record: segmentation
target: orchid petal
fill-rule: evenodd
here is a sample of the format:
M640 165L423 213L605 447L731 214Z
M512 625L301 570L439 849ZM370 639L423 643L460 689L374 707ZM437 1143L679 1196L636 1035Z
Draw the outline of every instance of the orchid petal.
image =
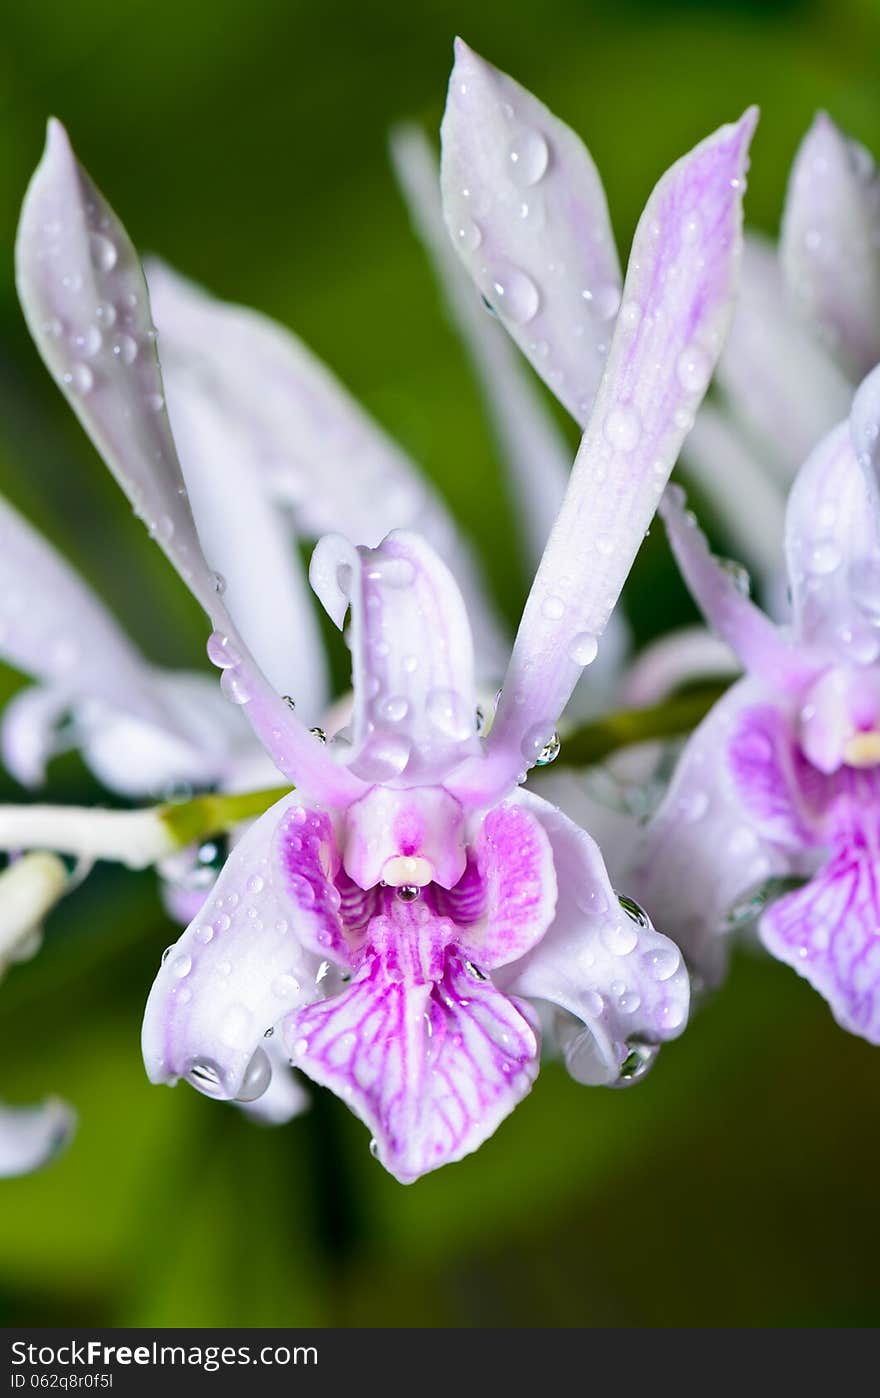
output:
M104 704L87 700L76 707L71 734L92 771L107 788L129 797L146 796L164 800L183 786L205 787L222 781L226 788L237 755L246 751L262 754L243 718L240 708L229 703L216 684L204 674L148 670L149 682L169 717L169 724L162 728L110 709Z
M296 549L296 539L280 508L269 499L247 430L200 386L197 376L182 369L165 380L169 414L201 546L224 581L224 601L253 657L275 690L296 696L297 707L312 723L319 720L329 696L325 659L313 602Z
M738 576L712 555L705 536L699 528L693 515L687 510L684 492L673 485L665 494L660 509L672 550L689 590L708 621L721 639L729 645L747 671L792 692L800 691L817 672L818 664L803 657L786 631L776 626L742 591Z
M204 557L189 504L167 416L145 281L134 249L124 229L77 162L62 125L50 121L45 153L25 196L16 246L18 288L29 329L50 371L127 496L215 626L220 639L213 650L225 671L224 692L247 706L247 717L282 772L321 799L343 802L358 793L359 783L337 766L269 685L248 653L221 599L222 581Z
M858 388L853 399L849 417L852 444L859 464L863 469L868 488L872 516L875 520L880 519L880 364L863 381Z
M729 646L700 626L679 628L650 643L640 652L620 678L619 700L624 707L641 708L658 704L689 684L709 679L734 677L740 673L740 665Z
M530 563L537 566L565 491L573 455L507 334L487 310L450 242L443 220L438 161L424 133L414 126L396 130L391 147L395 170L414 224L432 260L451 317L469 353L486 404L492 428L506 463L518 513L518 520Z
M154 259L148 265L149 284L161 337L163 360L175 430L174 412L197 382L215 414L218 431L228 431L248 447L248 455L273 497L292 511L299 533L312 539L337 530L356 544L374 547L393 529L403 527L422 533L444 557L464 590L487 673L496 674L507 651L502 632L470 552L443 504L405 453L376 425L335 378L292 333L258 313L217 300Z
M7 1178L30 1173L53 1160L69 1141L75 1128L76 1118L71 1108L57 1099L51 1098L39 1105L19 1107L6 1105L0 1106L0 1177Z
M829 349L857 376L864 374L880 359L880 184L871 155L862 145L846 137L824 112L818 113L795 157L788 188L780 238L780 259L790 295L803 314L818 327Z
M460 1159L480 1146L530 1089L538 1070L538 1041L534 1029L515 1001L506 998L487 980L468 970L456 953L449 953L438 981L404 974L393 959L379 955L368 960L351 985L336 997L287 1016L283 1032L295 1064L312 1079L336 1092L371 1130L378 1159L400 1182L409 1183L432 1169Z
M0 874L0 977L10 962L23 958L22 950L29 947L32 934L39 929L44 917L55 905L67 889L69 877L62 860L48 851L35 851L13 860Z
M507 803L490 811L484 819L475 843L476 863L487 913L479 926L462 930L458 943L470 959L486 970L499 968L524 956L542 937L553 919L557 898L557 883L550 841L539 820L522 804Z
M755 453L745 436L735 427L728 414L707 402L701 407L684 447L682 470L708 499L720 527L735 546L736 556L759 575L763 591L772 590L778 577L780 554L784 533L785 499L783 490Z
M664 801L647 826L633 862L629 888L682 948L690 965L706 985L718 985L726 970L729 931L747 911L752 894L770 879L792 873L794 854L760 833L750 812L744 807L729 759L730 744L744 713L767 700L767 691L754 679L744 679L719 701L688 741Z
M589 153L576 134L527 91L458 41L442 127L442 184L445 215L451 238L476 284L533 365L578 422L585 424L603 371L613 320L620 304L620 271L602 183Z
M685 1027L689 1005L689 984L680 953L673 943L654 929L640 909L625 910L612 887L596 841L564 815L536 797L522 797L528 811L541 822L550 839L559 887L559 901L551 928L528 954L494 977L506 993L549 1002L584 1024L584 1032L569 1046L568 1065L574 1077L588 1084L611 1084L617 1081L634 1043L655 1045L678 1036Z
M7 703L0 719L0 740L4 765L11 775L25 787L38 787L45 779L48 762L62 749L63 743L58 731L61 720L71 707L71 697L66 689L53 686L30 686L21 690Z
M880 1043L880 941L876 930L880 923L875 858L867 845L849 843L837 850L828 864L803 887L773 903L757 925L761 939L771 954L795 968L827 1000L839 1024L875 1044Z
M351 607L350 637L355 701L350 768L360 779L370 782L400 779L409 785L434 781L478 748L471 631L461 595L444 562L421 537L396 530L376 549L356 549L340 536L326 536L315 549L310 572L313 588L338 627Z
M796 629L807 644L820 646L842 661L867 666L880 655L876 623L880 612L880 532L870 496L869 483L853 449L848 422L834 429L815 449L798 474L789 497L786 518L786 550Z
M820 344L810 337L787 301L774 244L751 233L744 241L740 290L734 318L718 368L717 380L738 420L750 431L783 482L789 482L815 444L847 413L852 390L846 378Z
M711 374L731 310L740 242L741 196L748 145L757 115L749 110L738 124L721 128L664 175L649 200L636 232L624 294L624 308L616 327L606 370L563 504L528 599L487 749L490 760L483 772L466 771L452 789L463 791L467 781L486 792L531 764L549 737L582 669L595 658L598 637L606 625Z
M0 657L28 675L41 679L71 695L88 695L100 698L127 712L156 721L166 716L150 689L146 664L102 602L54 548L6 501L0 498Z
M325 816L308 812L289 794L256 821L237 844L200 912L165 958L152 988L145 1014L142 1045L148 1075L153 1082L172 1082L183 1076L212 1096L235 1099L247 1093L246 1075L265 1034L289 1010L321 995L323 946L339 941L338 900L324 868L330 856Z

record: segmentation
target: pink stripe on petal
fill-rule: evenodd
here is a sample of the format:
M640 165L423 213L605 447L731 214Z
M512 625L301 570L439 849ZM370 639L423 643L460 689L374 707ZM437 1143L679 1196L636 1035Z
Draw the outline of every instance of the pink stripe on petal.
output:
M456 953L448 953L439 981L403 974L391 958L373 957L350 986L334 999L288 1015L284 1025L285 1040L297 1067L341 1097L372 1131L377 1158L401 1182L408 1183L475 1150L528 1092L538 1072L538 1042L535 1031L514 1000L507 999L488 981L467 970Z
M498 792L534 761L542 741L546 742L584 666L595 658L597 646L713 372L732 308L740 246L741 196L755 111L748 111L738 124L721 128L666 173L651 196L635 235L621 310L603 378L564 501L527 601L495 720L486 745L489 759L480 770L470 763L449 787L458 795Z
M874 1044L880 1043L880 883L876 853L876 831L869 841L862 835L837 850L828 864L803 888L777 901L763 916L759 925L760 937L771 954L791 965L825 997L840 1025ZM878 792L872 793L875 810Z
M500 967L523 956L539 941L552 921L556 904L557 884L550 841L540 823L530 811L521 805L508 804L491 810L483 821L475 843L477 866L483 887L485 914L483 922L460 936L460 944L470 959L486 970Z

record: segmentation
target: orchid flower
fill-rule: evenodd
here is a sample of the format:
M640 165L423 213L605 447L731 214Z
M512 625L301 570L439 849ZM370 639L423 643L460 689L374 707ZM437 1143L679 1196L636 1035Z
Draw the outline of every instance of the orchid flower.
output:
M677 491L661 507L674 552L692 593L709 621L739 654L746 675L721 701L689 741L665 803L647 830L636 876L640 893L666 916L696 970L711 985L723 974L731 926L757 915L758 936L773 955L791 965L825 997L840 1024L874 1043L880 1042L880 951L877 898L878 863L876 833L880 807L880 509L878 502L880 370L873 370L856 393L849 418L833 429L808 457L791 490L786 515L786 558L795 614L791 627L777 627L737 589L734 579L717 563ZM783 879L799 885L782 897L772 881Z
M41 920L67 888L69 881L65 865L53 854L35 851L16 859L0 873L0 979L13 963L28 959L40 946ZM28 1173L53 1159L71 1137L76 1117L67 1105L52 1097L40 1105L23 1107L0 1105L0 1179Z
M311 584L337 626L348 614L355 703L350 730L325 744L311 733L259 667L224 599L186 497L164 396L145 283L128 236L74 157L63 129L55 122L24 204L18 242L18 285L28 325L51 372L118 480L213 623L208 654L279 770L296 788L253 823L234 849L205 905L160 967L147 1007L142 1047L153 1081L187 1080L216 1098L256 1100L271 1080L264 1039L269 1031L308 1076L338 1092L370 1126L381 1162L404 1182L476 1148L528 1091L538 1070L540 1008L552 1017L571 1071L581 1081L612 1084L639 1076L661 1042L679 1035L687 1018L688 983L679 952L632 903L618 901L592 837L518 784L553 739L556 723L607 622L715 362L730 315L740 243L742 188L754 112L722 128L669 170L653 192L636 234L626 286L626 299L642 313L618 322L588 426L523 615L493 724L486 738L476 732L473 646L464 600L446 564L420 534L399 529L371 546L328 535L315 548ZM116 354L113 338L96 346L84 377L81 346L101 306L125 307L132 351Z

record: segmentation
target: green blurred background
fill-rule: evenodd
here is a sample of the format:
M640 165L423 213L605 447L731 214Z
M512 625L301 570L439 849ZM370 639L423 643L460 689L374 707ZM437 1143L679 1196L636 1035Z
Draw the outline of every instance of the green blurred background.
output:
M880 1055L836 1027L824 1003L787 969L742 952L725 987L635 1091L583 1090L550 1064L530 1097L477 1155L404 1189L369 1157L366 1132L335 1099L317 1092L312 1112L283 1130L264 1130L189 1090L148 1087L137 1046L143 1002L162 949L175 935L160 911L153 878L101 868L50 922L45 951L10 974L0 993L0 1097L25 1102L55 1090L78 1107L81 1129L66 1155L37 1176L0 1184L0 1318L8 1324L570 1326L760 1326L873 1324L880 1314L878 1187L880 1176ZM202 664L205 624L87 444L28 342L13 293L12 247L17 211L51 111L67 123L79 153L138 241L224 295L258 306L294 327L422 462L481 546L500 605L515 619L525 581L510 541L511 517L477 397L390 176L385 153L389 125L410 116L437 130L455 31L534 90L584 135L603 173L622 249L655 177L691 144L754 100L763 107L747 197L751 222L774 231L795 144L818 106L880 152L880 5L870 0L641 1L493 0L479 4L274 0L32 2L6 9L0 46L0 486L84 570L152 658L170 664ZM634 571L626 603L643 637L691 615L656 529ZM93 800L97 791L77 760L63 759L52 771L56 799ZM0 699L22 682L0 670ZM0 800L14 799L14 784L0 778Z

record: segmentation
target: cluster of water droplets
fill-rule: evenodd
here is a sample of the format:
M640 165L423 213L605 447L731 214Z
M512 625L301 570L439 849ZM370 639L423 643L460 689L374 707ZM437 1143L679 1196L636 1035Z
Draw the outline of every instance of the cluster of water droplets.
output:
M63 384L75 395L86 396L120 367L130 369L155 342L156 332L151 323L144 324L147 308L145 298L126 286L122 275L117 295L107 296L105 289L112 286L114 273L120 258L120 250L114 240L111 218L90 204L86 212L96 225L88 235L88 248L93 274L90 278L77 271L65 272L60 279L63 307L43 324L42 329L47 338L63 351L67 366L61 374ZM44 244L37 255L43 259L63 256L63 237L67 231L59 219L43 225ZM160 392L146 394L147 406L158 412L165 406Z

